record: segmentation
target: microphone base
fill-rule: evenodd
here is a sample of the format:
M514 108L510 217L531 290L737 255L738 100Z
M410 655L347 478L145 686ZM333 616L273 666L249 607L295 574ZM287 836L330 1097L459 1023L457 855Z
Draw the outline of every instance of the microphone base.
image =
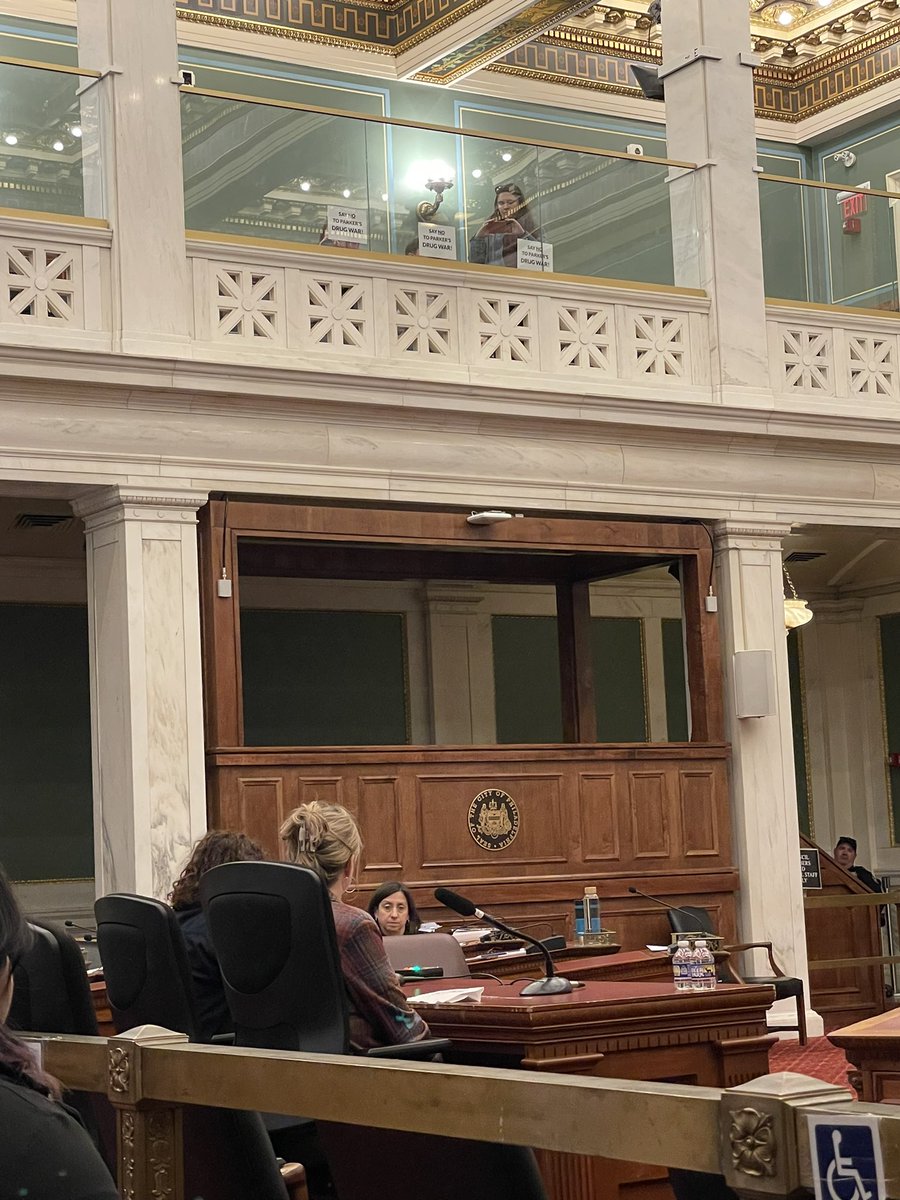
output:
M528 984L521 992L520 996L528 996L571 993L574 989L571 981L556 975L540 979Z

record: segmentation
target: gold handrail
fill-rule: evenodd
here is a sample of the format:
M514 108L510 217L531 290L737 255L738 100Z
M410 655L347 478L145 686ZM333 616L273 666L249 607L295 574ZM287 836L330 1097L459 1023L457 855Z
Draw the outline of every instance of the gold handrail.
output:
M62 64L51 64L39 61L12 57L0 56L0 65L8 65L42 70L59 73L99 79L101 75L100 71L79 67L74 67Z
M691 170L697 170L697 164L647 155L636 155L608 150L600 150L583 146L484 131L477 131L438 124L415 122L410 120L363 113L351 110L339 110L289 101L263 98L249 95L183 85L178 89L183 93L214 98L345 118L372 123L448 134L460 137L471 137L504 142L513 145L521 145L588 154L594 156L648 163Z
M839 185L822 181L793 177L788 177L766 173L760 173L758 178L763 180L844 193L857 193L882 197L892 200L900 200L900 192L892 192L881 189L856 187L844 185Z

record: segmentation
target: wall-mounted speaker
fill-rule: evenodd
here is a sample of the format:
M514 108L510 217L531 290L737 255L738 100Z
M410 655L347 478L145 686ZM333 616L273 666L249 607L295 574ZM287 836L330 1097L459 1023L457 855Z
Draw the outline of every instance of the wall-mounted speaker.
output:
M733 656L734 691L735 699L735 716L740 719L773 716L777 711L777 700L774 655L772 650L747 650L736 652Z

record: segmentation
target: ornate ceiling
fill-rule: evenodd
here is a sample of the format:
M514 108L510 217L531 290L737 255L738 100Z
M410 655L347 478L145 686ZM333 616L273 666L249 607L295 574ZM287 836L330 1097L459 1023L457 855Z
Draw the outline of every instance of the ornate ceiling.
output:
M613 4L586 3L582 0L241 0L175 0L183 21L236 26L244 31L377 53L394 58L398 77L445 85L458 82L480 68L568 86L639 96L628 63L661 61L660 32L645 15L650 0L621 0ZM757 115L792 123L900 76L900 0L750 0L752 42L763 63L755 72Z

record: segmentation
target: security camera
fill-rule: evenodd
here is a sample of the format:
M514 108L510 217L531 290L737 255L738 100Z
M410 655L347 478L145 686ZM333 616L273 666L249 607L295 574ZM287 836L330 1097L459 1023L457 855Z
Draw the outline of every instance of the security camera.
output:
M842 150L833 154L832 158L834 162L841 162L848 169L855 165L857 158L856 154L849 150Z
M636 156L643 156L645 152L643 146L639 143L631 143L626 146L627 153Z
M665 99L665 88L664 81L659 79L658 69L654 67L642 66L632 63L628 67L646 99L661 101Z

